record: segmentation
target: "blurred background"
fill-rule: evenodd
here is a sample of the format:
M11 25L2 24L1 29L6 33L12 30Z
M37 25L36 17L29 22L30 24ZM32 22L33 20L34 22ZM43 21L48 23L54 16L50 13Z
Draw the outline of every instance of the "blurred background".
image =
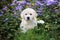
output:
M60 0L0 0L0 40L60 40ZM28 30L26 34L25 32L25 34L20 32L21 31L20 28L21 19L20 14L22 11L23 10L26 8L32 8L36 11L38 15L37 19L39 20L43 20L46 22L43 24L38 24L38 28L36 28L33 30Z

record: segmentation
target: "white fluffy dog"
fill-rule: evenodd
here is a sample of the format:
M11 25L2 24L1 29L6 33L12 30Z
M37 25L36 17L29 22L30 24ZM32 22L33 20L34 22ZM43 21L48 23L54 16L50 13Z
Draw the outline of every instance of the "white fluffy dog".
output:
M23 33L24 33L29 29L34 29L35 26L37 26L37 18L36 20L37 14L35 10L31 8L28 8L24 10L21 12L22 23L21 21L20 28L21 28Z

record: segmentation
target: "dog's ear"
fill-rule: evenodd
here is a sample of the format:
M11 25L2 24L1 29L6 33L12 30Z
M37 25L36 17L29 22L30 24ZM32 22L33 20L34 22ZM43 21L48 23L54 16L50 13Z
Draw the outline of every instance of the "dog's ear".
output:
M38 16L37 12L36 14L36 18Z
M35 11L34 16L35 21L38 15Z
M35 11L35 17L39 16L38 15Z

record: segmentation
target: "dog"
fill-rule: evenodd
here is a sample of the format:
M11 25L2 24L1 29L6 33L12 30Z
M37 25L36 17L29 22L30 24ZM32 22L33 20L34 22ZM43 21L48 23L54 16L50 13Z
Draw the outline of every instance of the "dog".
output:
M26 34L27 30L34 29L35 26L36 28L37 24L37 14L35 10L31 8L27 8L23 10L20 15L22 19L20 26L21 29L24 34L25 32Z

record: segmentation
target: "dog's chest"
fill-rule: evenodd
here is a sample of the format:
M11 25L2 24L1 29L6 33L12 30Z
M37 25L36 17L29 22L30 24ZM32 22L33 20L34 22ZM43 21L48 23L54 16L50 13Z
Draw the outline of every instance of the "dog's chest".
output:
M23 26L23 28L29 29L33 29L36 25L37 27L37 22L35 21L28 21L30 22L26 21L22 21L21 26Z
M30 29L34 28L34 24L30 23L32 24L28 24L25 26L29 29Z
M36 25L37 24L33 22L29 22L25 24L25 27L28 29L33 29Z

